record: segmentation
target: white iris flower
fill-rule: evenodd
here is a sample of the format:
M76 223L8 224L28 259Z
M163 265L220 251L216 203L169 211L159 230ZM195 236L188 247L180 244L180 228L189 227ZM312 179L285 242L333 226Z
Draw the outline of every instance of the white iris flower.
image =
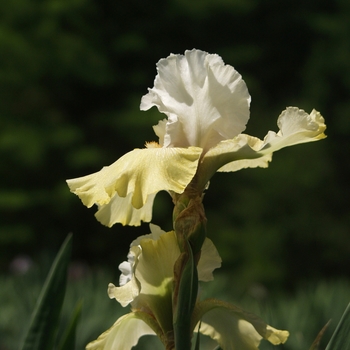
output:
M159 61L154 86L141 100L141 110L147 110L154 106L168 117L154 126L154 130L159 139L159 143L147 143L145 149L136 149L124 155L114 163L93 174L75 179L67 180L70 190L77 195L88 208L97 203L98 209L96 216L101 223L108 226L118 223L125 225L140 225L141 221L151 222L153 201L157 193L162 190L181 195L196 174L198 191L203 191L207 183L216 171L230 172L250 167L267 167L273 152L285 147L301 143L316 141L326 137L324 120L320 113L314 110L309 114L296 107L289 107L281 113L277 122L279 129L277 133L269 131L263 140L242 133L249 118L250 97L246 85L241 76L232 66L225 65L220 56L193 49L182 55L172 55Z

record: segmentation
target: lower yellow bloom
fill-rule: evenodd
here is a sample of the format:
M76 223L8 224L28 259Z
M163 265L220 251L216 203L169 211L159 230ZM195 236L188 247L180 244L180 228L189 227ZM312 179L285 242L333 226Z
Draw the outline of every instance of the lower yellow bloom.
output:
M122 278L125 284L119 287L109 284L108 291L110 298L114 298L124 306L131 303L132 312L119 318L113 326L96 340L87 345L87 350L129 350L137 344L139 338L144 335L157 335L167 349L171 349L174 343L173 332L172 294L174 265L180 254L176 237L173 231L167 232L162 231L158 226L151 225L152 234L140 237L132 243L128 257L128 262L121 264ZM269 326L256 316L230 304L212 299L203 301L197 301L192 317L192 331L213 337L224 350L248 350L257 349L261 339L265 338L273 344L285 343L289 332L277 330ZM213 270L221 266L221 259L214 245L210 240L206 239L203 245L200 259L198 263L198 280L207 281L213 280Z

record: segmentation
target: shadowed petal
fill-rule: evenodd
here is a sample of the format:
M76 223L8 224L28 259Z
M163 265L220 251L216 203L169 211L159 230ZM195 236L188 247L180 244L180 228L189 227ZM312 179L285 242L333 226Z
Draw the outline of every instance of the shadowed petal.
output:
M220 346L223 350L258 350L259 343L263 338L276 345L286 342L290 332L278 330L268 325L257 316L233 305L214 299L209 299L197 304L195 308L195 322L201 319L200 332L208 336L217 341Z
M214 269L221 267L222 260L214 244L210 239L206 238L201 249L201 256L197 266L198 274L198 279L205 282L210 281L214 279L213 274Z

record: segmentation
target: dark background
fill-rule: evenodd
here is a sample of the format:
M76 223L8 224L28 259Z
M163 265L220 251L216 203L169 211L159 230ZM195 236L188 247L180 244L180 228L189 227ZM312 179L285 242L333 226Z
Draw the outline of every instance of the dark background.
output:
M350 277L349 147L350 143L350 2L346 0L322 1L302 0L134 0L128 1L102 0L14 0L0 5L0 270L7 273L12 259L24 254L35 260L44 254L55 254L68 232L74 232L73 260L114 269L126 256L131 239L149 232L148 223L136 228L117 225L110 229L101 226L94 218L95 208L88 210L68 189L64 179L86 175L110 164L129 150L143 147L145 141L157 140L151 127L164 117L155 110L139 112L140 99L154 83L156 61L173 53L183 53L187 49L195 48L218 54L242 74L252 97L251 116L246 133L263 138L269 129L277 132L276 119L285 106L297 106L309 112L315 107L326 118L328 138L319 142L297 146L277 152L268 169L248 169L235 173L217 174L212 180L204 201L208 219L208 235L215 243L223 259L223 269L243 287L258 283L290 290L300 282L327 278ZM157 196L153 222L167 230L171 229L171 199L165 192Z

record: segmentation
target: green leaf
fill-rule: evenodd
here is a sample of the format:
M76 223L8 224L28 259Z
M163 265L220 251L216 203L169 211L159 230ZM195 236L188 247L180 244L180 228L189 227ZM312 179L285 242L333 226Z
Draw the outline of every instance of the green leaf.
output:
M333 334L331 339L326 348L326 350L350 350L350 305L349 303L335 331Z
M61 310L64 298L67 280L67 271L71 253L72 240L72 236L70 233L64 242L52 265L49 273L42 289L31 319L29 328L20 350L48 350L53 348Z
M83 302L80 300L77 304L72 315L70 322L67 327L62 337L59 345L56 350L65 350L74 349L75 347L76 330L80 317L82 309Z

